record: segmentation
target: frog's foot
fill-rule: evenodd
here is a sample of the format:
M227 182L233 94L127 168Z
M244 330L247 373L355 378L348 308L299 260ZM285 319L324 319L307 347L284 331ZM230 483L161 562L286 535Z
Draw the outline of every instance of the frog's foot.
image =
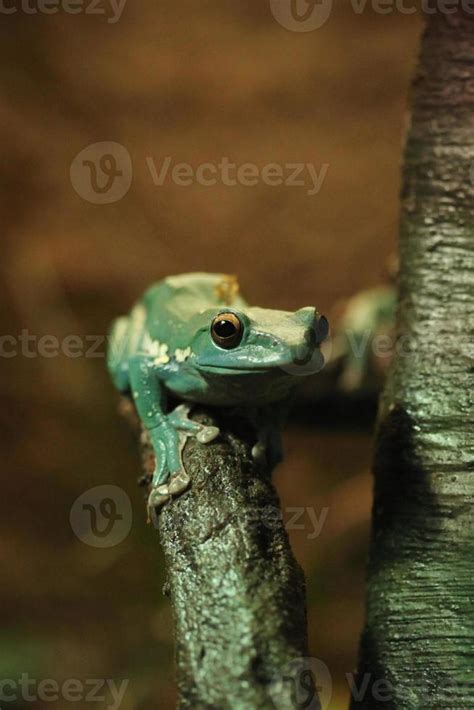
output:
M201 424L190 419L189 414L191 410L191 406L187 404L179 404L168 416L168 420L176 430L182 432L187 436L195 436L200 443L206 444L211 442L219 435L220 431L218 427L205 425Z
M190 486L191 480L189 475L184 469L176 473L171 476L168 486L169 491L172 496L176 496L182 493L187 490Z
M218 427L203 425L189 419L190 405L180 404L164 420L160 425L149 431L152 445L155 454L156 464L148 500L148 507L149 515L153 518L152 511L156 512L172 498L178 496L189 488L191 481L183 463L182 454L186 440L190 436L195 436L200 443L206 444L214 440L220 433Z
M187 490L190 486L191 480L186 471L183 469L171 475L168 483L155 486L150 490L147 506L149 519L154 521L159 510L169 501L174 497L179 495Z

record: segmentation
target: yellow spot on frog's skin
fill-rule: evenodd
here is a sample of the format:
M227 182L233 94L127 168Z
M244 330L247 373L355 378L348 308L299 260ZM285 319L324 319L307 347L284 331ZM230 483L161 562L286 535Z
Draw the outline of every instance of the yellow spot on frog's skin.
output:
M184 349L176 349L174 353L174 356L177 362L180 363L184 362L191 354L191 349L188 345L188 347Z
M235 299L239 292L240 287L236 275L227 275L223 280L216 285L215 292L218 299L226 305L230 306L234 303Z
M170 360L168 353L168 345L156 340L152 340L148 333L143 337L142 347L143 351L154 358L153 363L158 366L160 365L167 364Z
M160 346L158 353L154 360L154 364L157 365L167 364L170 360L170 358L168 354L168 345L164 344Z

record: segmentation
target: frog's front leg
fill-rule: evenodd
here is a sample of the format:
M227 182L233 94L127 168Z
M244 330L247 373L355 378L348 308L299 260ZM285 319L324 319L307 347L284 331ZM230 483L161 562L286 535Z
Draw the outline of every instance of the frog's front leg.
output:
M149 509L159 508L174 495L178 495L189 487L190 479L183 464L182 455L186 437L194 435L202 443L209 443L220 433L217 428L203 425L188 419L190 408L186 405L179 405L170 414L165 413L166 400L165 391L159 379L154 359L148 356L131 359L129 370L130 384L134 401L140 418L149 435L156 462L148 502Z

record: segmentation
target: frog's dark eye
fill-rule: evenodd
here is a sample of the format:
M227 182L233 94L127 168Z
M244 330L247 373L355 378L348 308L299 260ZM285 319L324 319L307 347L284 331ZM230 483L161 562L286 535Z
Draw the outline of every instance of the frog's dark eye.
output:
M211 336L214 342L220 347L226 349L235 348L241 341L243 333L243 326L239 318L233 312L226 312L218 314L214 319L211 326Z

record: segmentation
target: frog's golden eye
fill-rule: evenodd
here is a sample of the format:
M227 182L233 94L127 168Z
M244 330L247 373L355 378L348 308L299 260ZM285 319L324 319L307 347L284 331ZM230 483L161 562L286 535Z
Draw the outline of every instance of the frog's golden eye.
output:
M239 318L232 312L223 312L216 316L213 321L211 327L211 336L214 342L220 347L226 349L235 348L241 341L243 333L243 325Z

